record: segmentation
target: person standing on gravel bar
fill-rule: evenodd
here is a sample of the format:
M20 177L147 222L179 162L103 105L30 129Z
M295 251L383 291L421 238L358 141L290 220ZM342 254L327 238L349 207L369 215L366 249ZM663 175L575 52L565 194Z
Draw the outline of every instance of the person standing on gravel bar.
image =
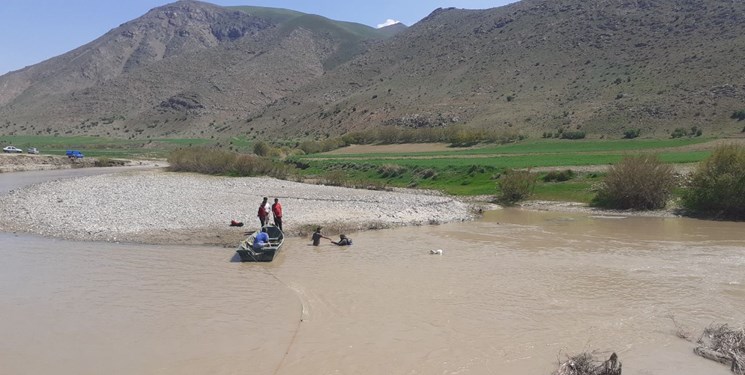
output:
M261 225L261 227L265 226L267 221L269 212L268 212L267 208L268 202L268 198L264 197L258 209L258 213L257 215L260 221Z
M280 203L279 202L278 198L274 198L274 203L271 207L272 213L273 213L274 225L280 229L282 232L282 207Z

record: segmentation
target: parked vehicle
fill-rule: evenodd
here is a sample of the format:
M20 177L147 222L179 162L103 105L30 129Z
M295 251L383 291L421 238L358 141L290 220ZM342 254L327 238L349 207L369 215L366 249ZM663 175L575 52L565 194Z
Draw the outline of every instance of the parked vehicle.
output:
M77 150L67 150L66 152L66 156L71 159L75 159L82 158L84 157L83 153Z
M32 148L28 148L27 151L28 154L37 154L40 152L34 147L30 147Z
M16 147L12 146L7 146L3 148L3 152L8 153L21 153L24 152L20 149Z

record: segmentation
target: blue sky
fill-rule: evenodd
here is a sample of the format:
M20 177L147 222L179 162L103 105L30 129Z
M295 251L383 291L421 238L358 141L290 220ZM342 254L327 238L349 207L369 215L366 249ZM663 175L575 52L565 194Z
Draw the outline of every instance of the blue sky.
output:
M150 9L173 2L172 0L0 0L0 75L31 65L64 53L91 41L123 23L143 15ZM482 9L502 6L516 0L375 0L223 0L214 0L209 2L219 5L249 5L285 8L324 16L333 19L360 23L375 27L391 19L410 25L425 17L433 10L439 7L453 7L471 9Z

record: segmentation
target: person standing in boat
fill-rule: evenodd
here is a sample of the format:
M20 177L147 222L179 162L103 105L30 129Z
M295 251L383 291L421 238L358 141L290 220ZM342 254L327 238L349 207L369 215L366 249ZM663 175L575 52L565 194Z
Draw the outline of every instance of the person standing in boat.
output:
M282 231L282 207L280 203L278 198L274 198L274 203L271 207L272 212L274 221L274 225Z
M269 211L268 210L268 198L264 196L263 200L258 209L258 213L257 215L260 221L261 225L261 228L265 226L268 220Z
M320 244L320 239L323 238L327 239L331 241L331 239L321 234L321 227L317 227L316 231L314 232L312 236L312 240L313 246L319 246Z

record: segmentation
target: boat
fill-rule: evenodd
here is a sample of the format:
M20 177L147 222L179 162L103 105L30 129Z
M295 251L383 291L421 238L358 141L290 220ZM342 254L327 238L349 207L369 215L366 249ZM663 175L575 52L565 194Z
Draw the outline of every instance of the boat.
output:
M266 225L260 229L266 231L269 237L270 246L264 247L258 250L253 249L253 244L256 236L260 231L253 232L245 239L240 243L236 251L242 262L271 262L279 251L284 241L284 233L277 227L273 225Z

